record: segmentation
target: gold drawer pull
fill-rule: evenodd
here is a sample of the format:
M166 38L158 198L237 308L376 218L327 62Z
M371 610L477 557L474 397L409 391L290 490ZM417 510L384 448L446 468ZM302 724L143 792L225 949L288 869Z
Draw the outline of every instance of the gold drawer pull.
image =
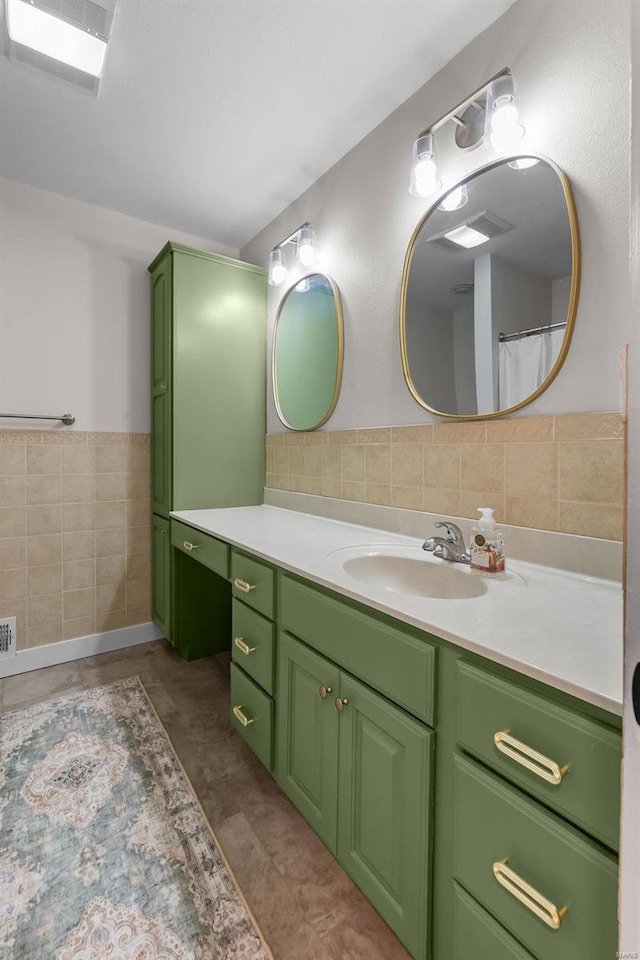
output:
M242 706L238 705L239 706L233 706L232 710L234 715L245 728L254 723L254 719L250 719L243 713Z
M329 686L323 686L325 685L319 687L319 695L321 699L325 700L330 693L332 692L332 688Z
M560 784L565 773L569 770L568 766L561 767L554 761L510 735L509 731L505 730L494 734L494 744L504 754L548 782L556 785Z
M234 581L234 586L239 590L245 593L249 593L251 590L255 589L255 585L250 584L244 580L237 577Z
M234 637L234 644L243 654L248 655L255 651L256 647L251 647L246 643L242 637Z
M184 541L183 542L183 546L186 550L191 551L198 549L198 545L186 540Z
M508 867L508 859L498 861L493 864L493 873L497 881L510 893L546 924L554 930L558 930L568 910L566 906L558 910L556 906L547 899L515 872Z

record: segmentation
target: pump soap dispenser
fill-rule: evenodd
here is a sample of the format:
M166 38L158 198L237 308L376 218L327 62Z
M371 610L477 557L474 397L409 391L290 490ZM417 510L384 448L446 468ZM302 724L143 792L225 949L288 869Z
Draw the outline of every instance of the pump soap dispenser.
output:
M487 507L477 508L482 515L472 530L470 546L470 561L471 569L477 572L492 575L503 573L505 569L505 556L502 532L497 528L493 508Z

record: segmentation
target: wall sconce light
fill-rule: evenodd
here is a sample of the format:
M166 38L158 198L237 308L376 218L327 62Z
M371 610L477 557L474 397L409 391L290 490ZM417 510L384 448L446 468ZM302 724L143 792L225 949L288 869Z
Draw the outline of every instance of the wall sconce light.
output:
M513 75L507 68L421 133L414 143L409 193L417 197L430 197L441 189L442 184L439 178L435 156L435 133L451 120L456 124L455 142L459 149L469 150L483 143L491 150L500 153L507 153L515 149L524 136L526 127L519 120ZM467 187L463 186L450 192L441 202L439 209L447 211L457 210L467 202ZM535 158L524 158L510 163L515 169L523 169L538 162Z
M269 285L278 286L285 282L288 276L288 271L285 253L282 248L290 243L294 244L296 258L305 268L312 268L316 262L316 242L315 233L308 220L282 241L270 252L268 281Z
M434 153L434 138L430 132L420 136L414 143L411 176L409 191L415 197L428 197L434 194L441 188L442 184L437 175L437 166Z
M513 77L509 74L505 74L492 81L486 93L485 110L485 141L489 141L490 145L499 152L507 152L515 148L525 135L525 128L518 120L518 112L515 95Z

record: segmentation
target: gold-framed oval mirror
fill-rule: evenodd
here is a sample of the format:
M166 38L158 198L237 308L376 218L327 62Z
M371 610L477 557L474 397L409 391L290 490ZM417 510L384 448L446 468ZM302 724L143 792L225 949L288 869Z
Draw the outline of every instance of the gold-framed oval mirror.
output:
M286 292L279 306L275 326L272 361L273 388L276 410L281 421L292 431L307 431L317 429L327 421L335 408L340 390L343 361L343 321L340 294L335 282L323 273L312 273L302 278Z
M415 228L405 256L400 301L400 342L404 379L419 405L439 416L456 419L486 419L510 413L534 401L557 376L569 349L577 306L580 276L580 253L577 216L569 181L555 163L539 154L506 157L485 165L438 197Z

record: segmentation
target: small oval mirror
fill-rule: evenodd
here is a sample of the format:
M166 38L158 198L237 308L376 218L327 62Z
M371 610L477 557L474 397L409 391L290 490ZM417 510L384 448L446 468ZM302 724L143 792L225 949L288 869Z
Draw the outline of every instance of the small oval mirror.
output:
M441 416L466 419L495 417L521 408L541 394L557 375L568 351L576 312L579 284L579 251L577 218L568 180L554 163L534 155L504 158L481 169L440 196L415 229L405 258L400 309L400 336L404 376L414 397L426 409Z
M343 331L342 312L339 292L334 282L324 274L314 273L302 278L285 295L280 305L276 320L273 351L273 386L276 409L281 421L291 430L306 431L318 428L328 420L336 405L341 383L343 357Z

